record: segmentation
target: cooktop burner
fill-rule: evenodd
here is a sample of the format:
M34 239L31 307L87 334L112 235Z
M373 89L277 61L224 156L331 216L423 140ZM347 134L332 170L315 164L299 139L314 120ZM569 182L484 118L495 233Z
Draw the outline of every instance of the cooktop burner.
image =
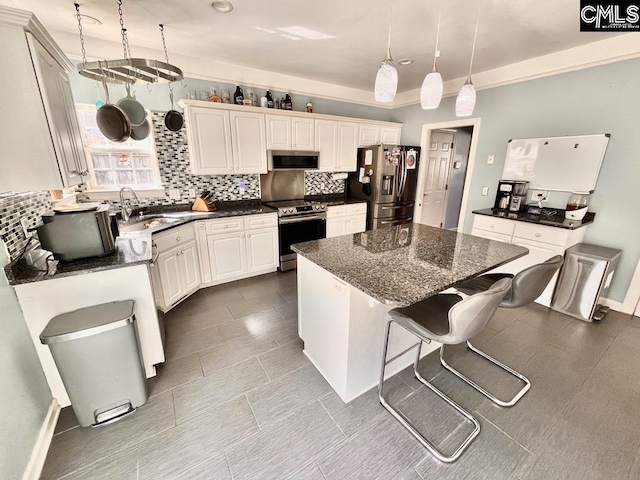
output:
M301 215L313 213L326 213L327 207L325 203L313 201L309 201L302 199L296 199L294 200L289 200L270 202L265 202L264 204L270 207L277 209L280 217L286 216Z

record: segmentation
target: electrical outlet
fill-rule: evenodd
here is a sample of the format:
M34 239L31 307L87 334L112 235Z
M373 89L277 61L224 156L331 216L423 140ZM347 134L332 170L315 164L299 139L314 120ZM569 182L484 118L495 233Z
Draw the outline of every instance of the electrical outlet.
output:
M493 154L487 157L487 164L489 165L493 165L494 163L495 158Z
M325 190L326 184L323 182L321 182L320 185L320 189L323 193Z
M241 179L242 180L238 180L237 187L238 185L238 190L240 194L244 194L246 190L246 183L245 181Z
M178 200L181 198L181 194L179 189L169 189L169 198L172 200Z
M196 190L194 189L189 189L188 193L190 198L195 198L196 196Z
M482 191L481 195L484 196L488 196L489 187L485 186L483 186L482 189Z
M24 234L27 239L31 237L33 233L28 230L30 228L28 220L25 218L20 219L20 221Z
M535 190L531 190L531 198L533 201L542 202L548 202L549 196L549 191Z

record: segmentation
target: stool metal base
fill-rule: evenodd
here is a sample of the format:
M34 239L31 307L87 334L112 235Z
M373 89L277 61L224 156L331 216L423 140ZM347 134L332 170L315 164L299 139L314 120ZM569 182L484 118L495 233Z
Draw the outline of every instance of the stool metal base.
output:
M395 320L390 320L387 324L384 343L380 379L378 390L380 403L387 410L431 453L435 457L442 462L449 463L456 461L473 440L477 437L480 432L480 425L477 419L430 383L419 374L418 369L422 344L422 341L430 342L430 339L423 339L419 337L420 342L409 349L401 353L400 356L412 348L418 347L416 357L414 363L414 374L417 379L452 407L459 413L474 425L474 430L458 447L453 454L448 456L441 452L426 438L422 435L407 417L388 403L385 399L383 393L384 375L386 366L400 355L396 355L393 359L387 360L388 343L391 325Z
M444 343L440 349L440 361L442 366L470 385L488 398L497 405L505 407L510 407L516 404L527 392L531 388L531 383L526 377L473 346L468 340L467 347L472 351L481 356L522 381L525 385L510 401L502 401L467 377L446 363L444 359Z

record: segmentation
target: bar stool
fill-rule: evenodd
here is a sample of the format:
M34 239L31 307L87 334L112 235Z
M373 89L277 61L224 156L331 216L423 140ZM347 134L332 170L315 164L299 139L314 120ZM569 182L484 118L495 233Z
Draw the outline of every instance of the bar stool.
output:
M441 343L440 358L442 363L445 344L459 344L467 341L481 331L496 311L500 303L511 289L511 279L506 278L498 281L487 290L465 298L456 294L439 294L407 307L394 309L389 312L391 317L386 327L379 386L378 390L380 403L432 454L440 461L450 463L458 459L463 452L480 432L480 425L476 418L422 377L418 371L422 342L430 343L432 340ZM473 424L474 430L451 455L447 456L438 450L426 437L422 435L406 416L389 404L384 397L383 386L386 366L405 352L387 360L388 341L392 322L418 337L419 343L410 348L418 347L414 363L414 374L416 378ZM528 380L480 351L483 356L524 381L526 385L519 394L520 398L530 387Z
M552 278L563 264L563 256L557 255L544 262L527 268L515 275L504 273L487 274L456 284L453 288L467 295L473 295L489 290L496 282L506 278L512 279L511 289L498 306L502 308L519 308L533 303L542 293ZM474 352L525 382L525 387L509 401L502 401L451 366L444 360L442 348L440 354L440 361L442 366L473 387L496 404L505 407L510 407L516 404L530 388L530 382L526 377L474 347L468 339L467 347Z
M485 274L460 283L453 286L453 288L468 295L472 295L476 293L488 290L494 283L503 278L512 278L512 284L511 292L504 298L500 305L503 308L517 308L531 304L540 296L553 277L563 264L563 256L557 255L542 263L534 265L523 270L514 276L513 274L503 273Z

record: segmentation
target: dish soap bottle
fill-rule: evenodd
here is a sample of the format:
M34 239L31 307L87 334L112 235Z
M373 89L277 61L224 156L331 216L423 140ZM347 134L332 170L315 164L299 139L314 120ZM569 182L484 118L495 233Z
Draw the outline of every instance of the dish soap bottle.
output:
M243 91L242 90L240 86L237 86L234 94L234 98L235 104L239 105L243 105L244 97Z

